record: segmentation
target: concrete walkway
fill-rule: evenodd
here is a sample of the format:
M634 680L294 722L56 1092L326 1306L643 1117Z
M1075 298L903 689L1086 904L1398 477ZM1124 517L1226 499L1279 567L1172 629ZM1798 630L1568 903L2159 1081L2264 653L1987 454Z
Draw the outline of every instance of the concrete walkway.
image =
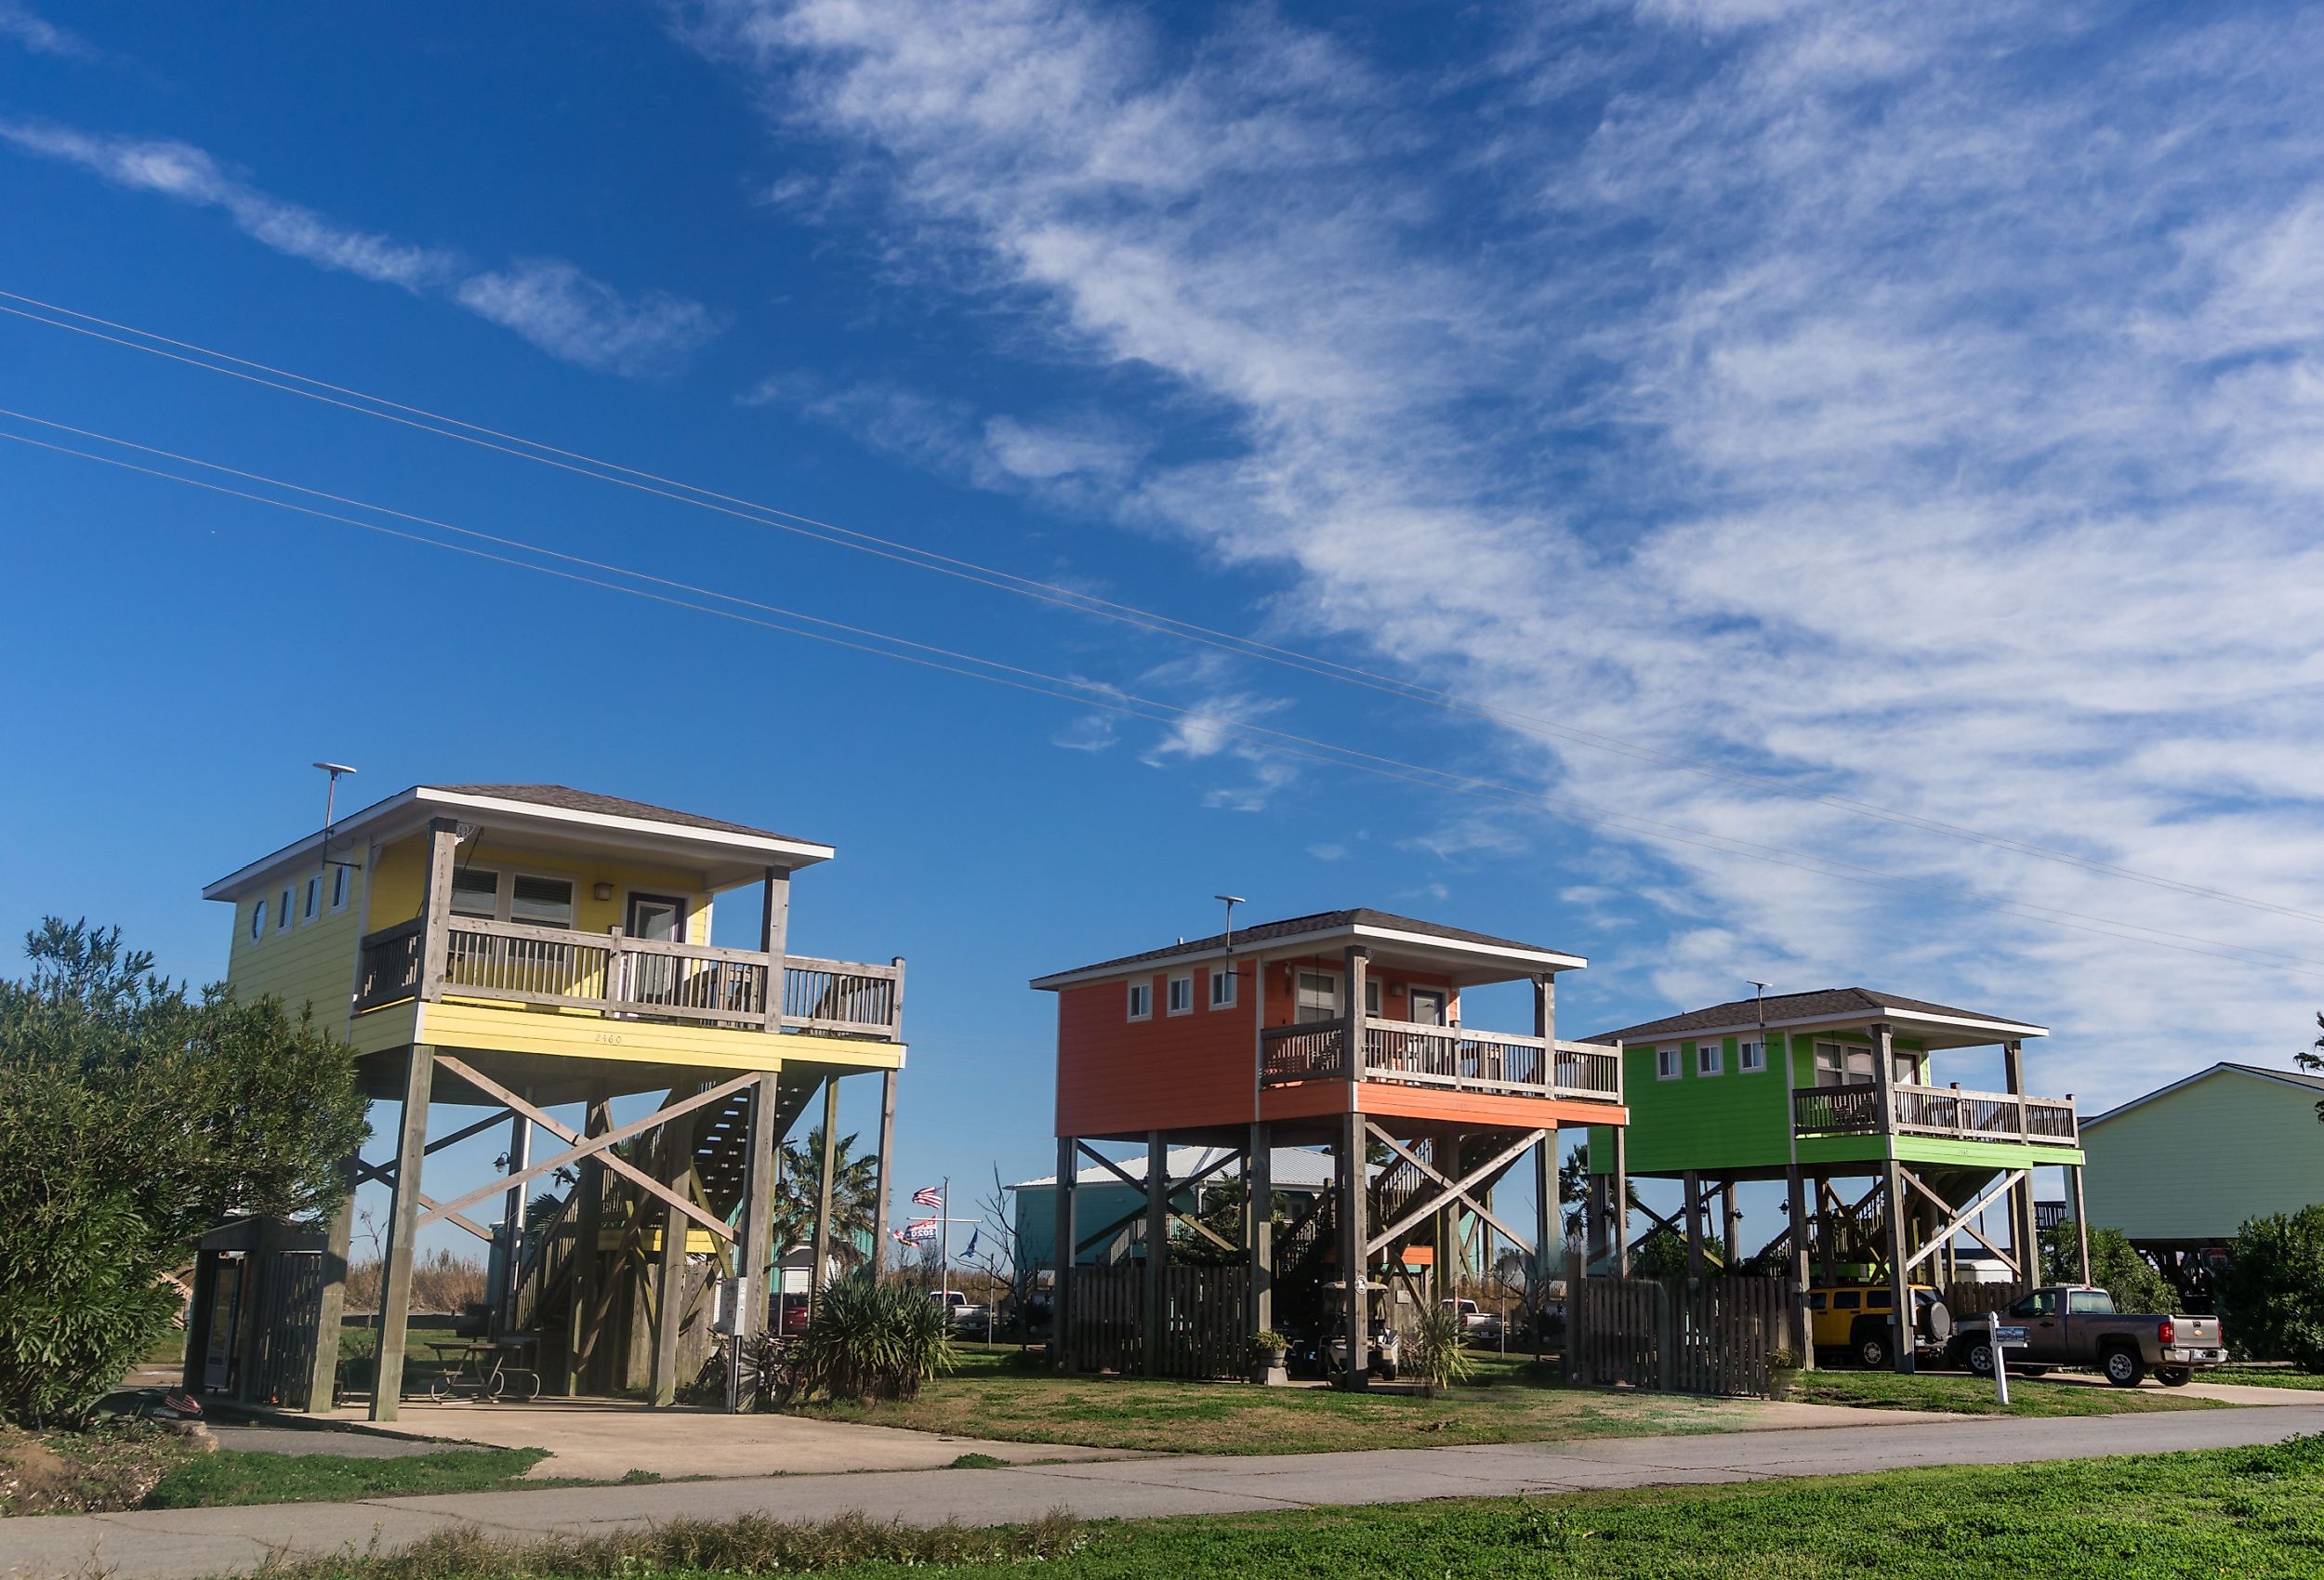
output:
M184 1580L251 1569L274 1551L390 1549L437 1531L469 1526L507 1537L639 1526L680 1517L727 1518L748 1512L805 1521L856 1511L915 1522L1021 1522L1063 1508L1089 1519L1264 1511L1328 1506L1836 1474L1956 1463L1991 1464L2258 1444L2324 1430L2324 1402L2305 1405L2053 1419L1960 1417L1887 1425L1303 1455L1150 1458L992 1469L866 1473L480 1494L318 1504L0 1521L0 1575L41 1576L107 1573L123 1580Z

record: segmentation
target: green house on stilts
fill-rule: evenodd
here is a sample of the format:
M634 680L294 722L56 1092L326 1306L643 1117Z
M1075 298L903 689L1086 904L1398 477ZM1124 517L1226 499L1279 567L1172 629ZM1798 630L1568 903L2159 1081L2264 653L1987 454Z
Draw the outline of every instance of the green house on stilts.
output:
M1732 1001L1592 1037L1621 1047L1630 1126L1591 1131L1590 1264L1622 1271L1631 1265L1626 1215L1610 1210L1637 1178L1670 1178L1684 1185L1683 1205L1674 1218L1645 1215L1684 1239L1690 1276L1738 1262L1736 1186L1746 1181L1786 1181L1789 1227L1767 1250L1786 1252L1800 1301L1795 1337L1804 1349L1812 1285L1844 1281L1889 1285L1894 1310L1910 1310L1909 1284L1941 1282L1957 1238L1965 1232L1998 1256L2023 1283L2038 1278L2032 1169L2063 1165L2079 1202L2082 1158L2073 1099L2028 1095L2023 1080L2023 1041L2047 1034L2042 1026L1855 987ZM1969 1090L1942 1081L1941 1059L1961 1049L2000 1047L2006 1091ZM2008 1228L2000 1244L1985 1237L1981 1217L2000 1204ZM1911 1370L1912 1346L1893 1345L1897 1370Z

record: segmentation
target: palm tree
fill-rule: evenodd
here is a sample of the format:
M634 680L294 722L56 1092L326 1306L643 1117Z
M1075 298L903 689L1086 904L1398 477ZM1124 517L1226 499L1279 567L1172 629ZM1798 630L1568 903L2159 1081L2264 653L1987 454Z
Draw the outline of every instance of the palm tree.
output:
M867 1260L862 1243L878 1231L878 1165L876 1157L852 1155L858 1138L852 1134L839 1137L834 1151L834 1184L832 1195L831 1253L842 1271ZM777 1150L778 1169L772 1213L772 1242L780 1256L812 1242L820 1196L824 1132L819 1125L801 1141L786 1142Z

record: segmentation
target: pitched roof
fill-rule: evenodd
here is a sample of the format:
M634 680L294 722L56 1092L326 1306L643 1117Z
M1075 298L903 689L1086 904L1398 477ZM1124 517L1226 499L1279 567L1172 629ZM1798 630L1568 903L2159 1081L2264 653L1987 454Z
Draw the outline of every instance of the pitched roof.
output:
M629 799L548 783L471 783L433 785L427 787L458 795L484 797L606 816L623 817L742 835L780 839L796 837L769 830L668 809Z
M1578 965L1579 959L1554 949L1364 907L1312 914L1236 928L1231 936L1236 949L1258 948L1280 940L1366 928L1416 935L1454 944L1532 955L1565 957ZM1220 953L1231 937L1223 932L1075 968L1037 980L1036 986L1073 978L1098 975L1151 962Z
M2230 1072L2277 1082L2324 1096L2324 1074L2222 1060L2210 1067L2179 1079L2080 1122L2083 1130L2109 1120L2125 1113L2217 1074Z
M1591 1036L1589 1042L1612 1043L1663 1036L1684 1036L1693 1032L1725 1031L1763 1023L1773 1026L1847 1018L1861 1014L1895 1013L2017 1027L2034 1034L2042 1034L2041 1028L1972 1010L1851 987L1736 1000Z

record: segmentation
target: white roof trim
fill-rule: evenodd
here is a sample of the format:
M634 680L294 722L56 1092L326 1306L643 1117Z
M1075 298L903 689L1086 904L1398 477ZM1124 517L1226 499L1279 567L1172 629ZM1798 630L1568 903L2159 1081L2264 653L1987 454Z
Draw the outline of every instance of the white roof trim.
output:
M2291 1072L2276 1071L2227 1061L2218 1062L2080 1122L2083 1131L2185 1087L2222 1073L2242 1075L2290 1086L2314 1097L2324 1097L2324 1089Z
M767 864L797 867L834 858L836 848L815 842L578 810L534 802L441 790L423 785L407 789L331 825L335 844L416 805L476 813L478 817L560 824L574 828L649 836L774 860ZM204 899L227 899L271 870L321 853L324 835L320 830L205 887Z
M1995 1032L2020 1037L2048 1035L2047 1027L1994 1020L1941 1016L1885 1007L1843 1014L1749 1021L1722 1026L1629 1036L1619 1039L1621 1047L1641 1047L1744 1034L1758 1031L1793 1031L1823 1028L1844 1029L1880 1021L1933 1026L1952 1026L1969 1030Z
M1523 949L1353 923L1265 940L1250 950L1217 945L1186 949L1137 961L1084 968L1032 979L1029 987L1044 990L1165 971L1185 964L1226 959L1267 959L1297 956L1313 952L1314 945L1336 940L1362 939L1454 955L1463 955L1554 971L1584 968L1587 958L1557 951Z

